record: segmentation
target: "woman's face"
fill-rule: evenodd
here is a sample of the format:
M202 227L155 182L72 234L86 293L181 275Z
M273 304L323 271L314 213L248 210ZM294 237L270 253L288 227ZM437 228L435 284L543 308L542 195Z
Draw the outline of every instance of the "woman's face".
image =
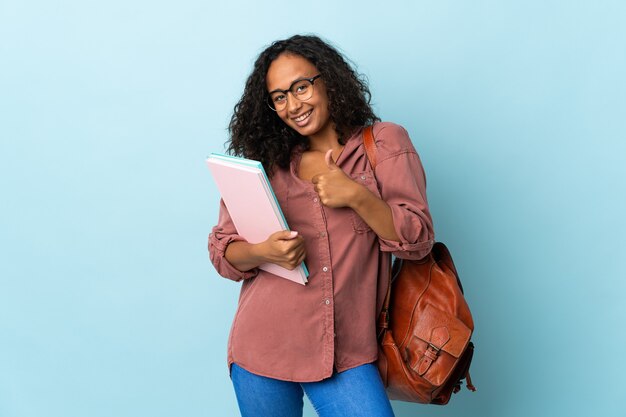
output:
M314 82L312 96L306 100L300 100L291 93L286 94L287 103L285 108L277 111L278 116L290 127L303 136L309 137L326 133L328 130L332 130L332 125L330 121L329 103L325 86L323 79L317 78ZM266 76L267 91L271 93L275 90L289 90L294 81L312 78L319 74L315 66L306 59L298 55L292 54L281 54L271 63Z

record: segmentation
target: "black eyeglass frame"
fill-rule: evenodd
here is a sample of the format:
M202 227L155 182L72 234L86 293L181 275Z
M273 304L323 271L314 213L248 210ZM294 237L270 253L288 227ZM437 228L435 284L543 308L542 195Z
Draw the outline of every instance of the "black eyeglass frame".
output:
M280 89L275 89L268 93L267 100L268 105L272 111L279 111L273 107L272 94L279 92L283 94L287 97L287 93L291 93L293 97L297 98L292 91L293 87L299 82L306 81L310 82L313 88L315 80L321 77L321 73L315 76L310 78L301 78L293 81L288 90L284 90ZM312 96L300 101L305 101L310 99ZM285 106L287 103L285 100Z

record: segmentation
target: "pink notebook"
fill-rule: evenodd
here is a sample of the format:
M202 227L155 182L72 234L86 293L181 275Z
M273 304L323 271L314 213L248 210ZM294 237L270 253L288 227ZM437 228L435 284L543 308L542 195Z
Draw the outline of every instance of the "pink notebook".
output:
M206 161L209 169L213 175L222 198L237 230L238 234L245 238L250 243L259 243L265 241L272 233L282 230L289 230L288 226L261 163L257 161L225 155L212 153ZM274 264L269 263L258 266L263 270L301 284L307 284L308 272L304 263L292 271Z

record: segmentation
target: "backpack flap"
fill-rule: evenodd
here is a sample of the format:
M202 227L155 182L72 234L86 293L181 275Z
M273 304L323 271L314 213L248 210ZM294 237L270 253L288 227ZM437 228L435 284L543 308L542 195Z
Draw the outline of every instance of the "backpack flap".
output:
M419 316L419 321L414 325L412 337L404 353L409 357L405 358L413 371L430 382L434 385L442 385L453 371L454 367L468 345L472 332L462 321L452 315L438 309L430 304L427 304Z

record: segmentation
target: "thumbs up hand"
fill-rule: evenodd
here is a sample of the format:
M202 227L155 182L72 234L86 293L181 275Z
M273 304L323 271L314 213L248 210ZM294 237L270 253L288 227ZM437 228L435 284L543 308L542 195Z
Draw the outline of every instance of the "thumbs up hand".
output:
M340 169L336 164L332 156L332 149L329 149L325 155L325 161L330 171L338 170Z
M328 172L316 175L311 179L315 190L318 194L321 202L326 206L335 208L344 207L350 207L359 191L362 186L347 176L336 164L332 157L332 149L325 154L325 160L328 168Z

